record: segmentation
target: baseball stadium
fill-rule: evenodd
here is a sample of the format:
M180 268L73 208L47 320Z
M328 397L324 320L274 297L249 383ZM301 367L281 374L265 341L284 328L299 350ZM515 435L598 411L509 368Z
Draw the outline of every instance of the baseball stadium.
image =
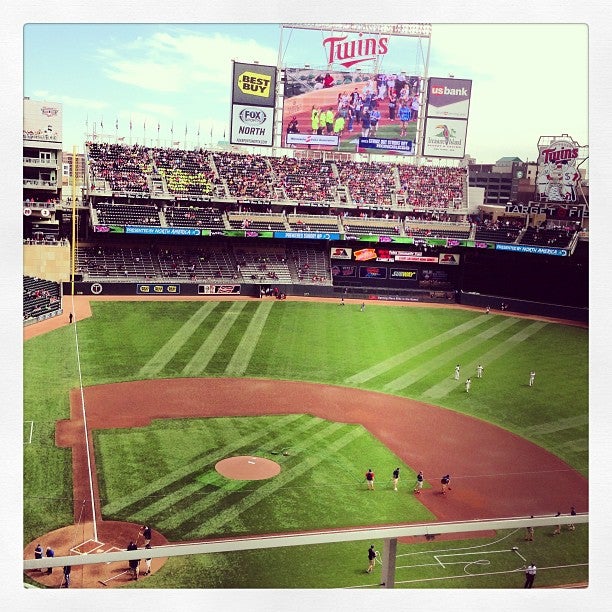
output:
M80 154L62 139L63 105L47 100L23 99L23 580L25 588L115 590L170 589L516 589L533 583L536 588L581 588L589 586L589 312L588 145L563 132L539 138L536 161L507 160L489 173L508 177L508 198L491 205L466 154L473 81L429 74L430 25L282 24L284 34L298 28L336 33L324 40L327 65L288 66L236 60L227 69L232 78L229 141L203 146L152 138L136 141L118 134L90 133ZM405 72L382 69L381 59L397 37L413 37L422 47L423 66Z

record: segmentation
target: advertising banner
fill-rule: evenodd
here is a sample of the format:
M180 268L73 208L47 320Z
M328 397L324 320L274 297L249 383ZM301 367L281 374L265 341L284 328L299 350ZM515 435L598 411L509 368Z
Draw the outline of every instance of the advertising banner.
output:
M356 278L356 266L335 265L331 267L331 272L333 277Z
M352 257L352 249L348 248L339 247L335 247L330 250L330 257L333 259L345 259L350 260Z
M555 202L575 202L577 197L577 187L582 175L577 167L580 150L578 144L569 137L561 137L540 147L537 162L536 189L536 196L540 201Z
M391 268L390 273L390 279L395 280L412 281L416 281L418 277L418 270L409 270L403 269Z
M454 119L468 119L472 85L472 80L448 78L430 77L428 83L427 112L427 117L434 117Z
M276 85L276 66L233 62L232 99L232 104L240 104L274 108L275 103Z
M364 278L387 279L387 270L385 267L373 266L375 267L365 266L359 266L359 277Z
M235 144L257 146L272 146L273 142L274 110L266 107L246 106L235 103L232 107L231 131L230 135L231 143Z
M230 144L271 147L273 143L274 110L276 91L276 67L256 64L249 64L233 62L232 91L232 102L230 136Z
M439 259L438 263L442 265L459 265L460 261L460 254L442 253L439 255Z
M24 99L23 102L23 139L32 140L54 142L62 142L62 104L56 102L50 103Z
M285 145L296 145L296 144L309 146L313 145L318 146L322 145L325 146L337 146L339 142L339 136L335 135L302 134L300 133L286 133Z
M136 289L136 293L139 295L180 294L180 290L181 288L180 284L137 284Z
M427 117L425 121L425 129L423 141L423 155L429 157L463 158L465 154L467 126L467 120L443 119Z

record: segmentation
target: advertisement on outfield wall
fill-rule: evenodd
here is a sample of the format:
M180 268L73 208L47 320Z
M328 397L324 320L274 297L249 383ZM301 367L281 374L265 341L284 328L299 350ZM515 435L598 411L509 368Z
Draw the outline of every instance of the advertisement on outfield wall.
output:
M430 77L428 81L427 114L428 117L434 117L454 119L468 119L472 86L472 80L448 78Z
M29 140L53 142L62 142L62 104L55 102L41 102L28 99L23 99L23 138Z
M397 155L414 155L417 118L422 100L422 78L401 71L381 73L341 70L317 70L309 68L288 68L283 71L285 77L282 126L283 142L297 148L303 148Z
M463 158L465 154L467 127L467 120L445 119L427 117L425 121L425 127L423 139L423 155L429 157Z
M274 112L276 91L276 66L271 66L233 62L232 83L232 101L230 135L230 144L271 147L273 143Z
M541 201L552 202L575 202L577 198L577 188L581 178L580 172L577 166L579 161L580 149L578 144L569 137L561 137L547 144L540 146L537 162L536 187L536 198Z

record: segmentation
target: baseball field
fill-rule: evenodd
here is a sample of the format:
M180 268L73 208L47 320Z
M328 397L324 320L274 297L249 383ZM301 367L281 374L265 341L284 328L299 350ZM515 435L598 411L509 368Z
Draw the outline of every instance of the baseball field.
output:
M27 556L40 539L68 538L70 547L84 540L89 485L95 492L95 516L105 526L120 525L152 525L154 543L199 541L214 537L367 526L537 515L588 511L588 329L567 323L470 309L402 305L328 301L253 299L194 301L91 301L91 317L77 313L77 321L24 341L24 549ZM537 587L584 583L588 580L588 526L579 524L574 531L537 529L535 542L525 542L523 530L484 533L484 537L405 539L399 543L396 586L446 588L514 588L521 585L521 567L534 559L540 567ZM378 569L367 575L367 546L358 542L172 558L154 563L152 575L136 582L97 576L95 583L132 588L264 588L373 587L379 585ZM249 470L268 463L280 466L275 475L226 476L218 463L233 457L245 458ZM442 496L439 477L450 472L452 490ZM412 493L417 471L426 475L422 494ZM369 468L376 473L374 491L367 490L364 475ZM92 483L85 467L86 448L92 449ZM51 587L53 582L28 571L26 578ZM390 474L400 467L399 491L394 491ZM119 529L122 549L127 531Z

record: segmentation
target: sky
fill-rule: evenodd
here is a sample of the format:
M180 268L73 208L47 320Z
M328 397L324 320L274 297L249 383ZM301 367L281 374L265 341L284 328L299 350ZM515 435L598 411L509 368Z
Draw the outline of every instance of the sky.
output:
M327 67L322 32L283 28L278 24L232 24L220 22L208 24L133 24L127 23L77 24L27 23L23 30L23 92L30 99L63 103L64 148L81 150L87 133L105 134L112 140L118 137L157 144L157 134L162 145L178 140L189 148L229 138L232 60L250 62L287 67ZM568 134L581 145L588 145L588 26L584 24L433 24L430 44L426 39L392 37L380 67L381 72L405 70L410 74L423 74L429 49L428 75L442 77L453 76L473 80L466 152L481 163L492 163L504 156L519 156L523 161L536 159L539 136ZM41 59L52 51L54 68Z

